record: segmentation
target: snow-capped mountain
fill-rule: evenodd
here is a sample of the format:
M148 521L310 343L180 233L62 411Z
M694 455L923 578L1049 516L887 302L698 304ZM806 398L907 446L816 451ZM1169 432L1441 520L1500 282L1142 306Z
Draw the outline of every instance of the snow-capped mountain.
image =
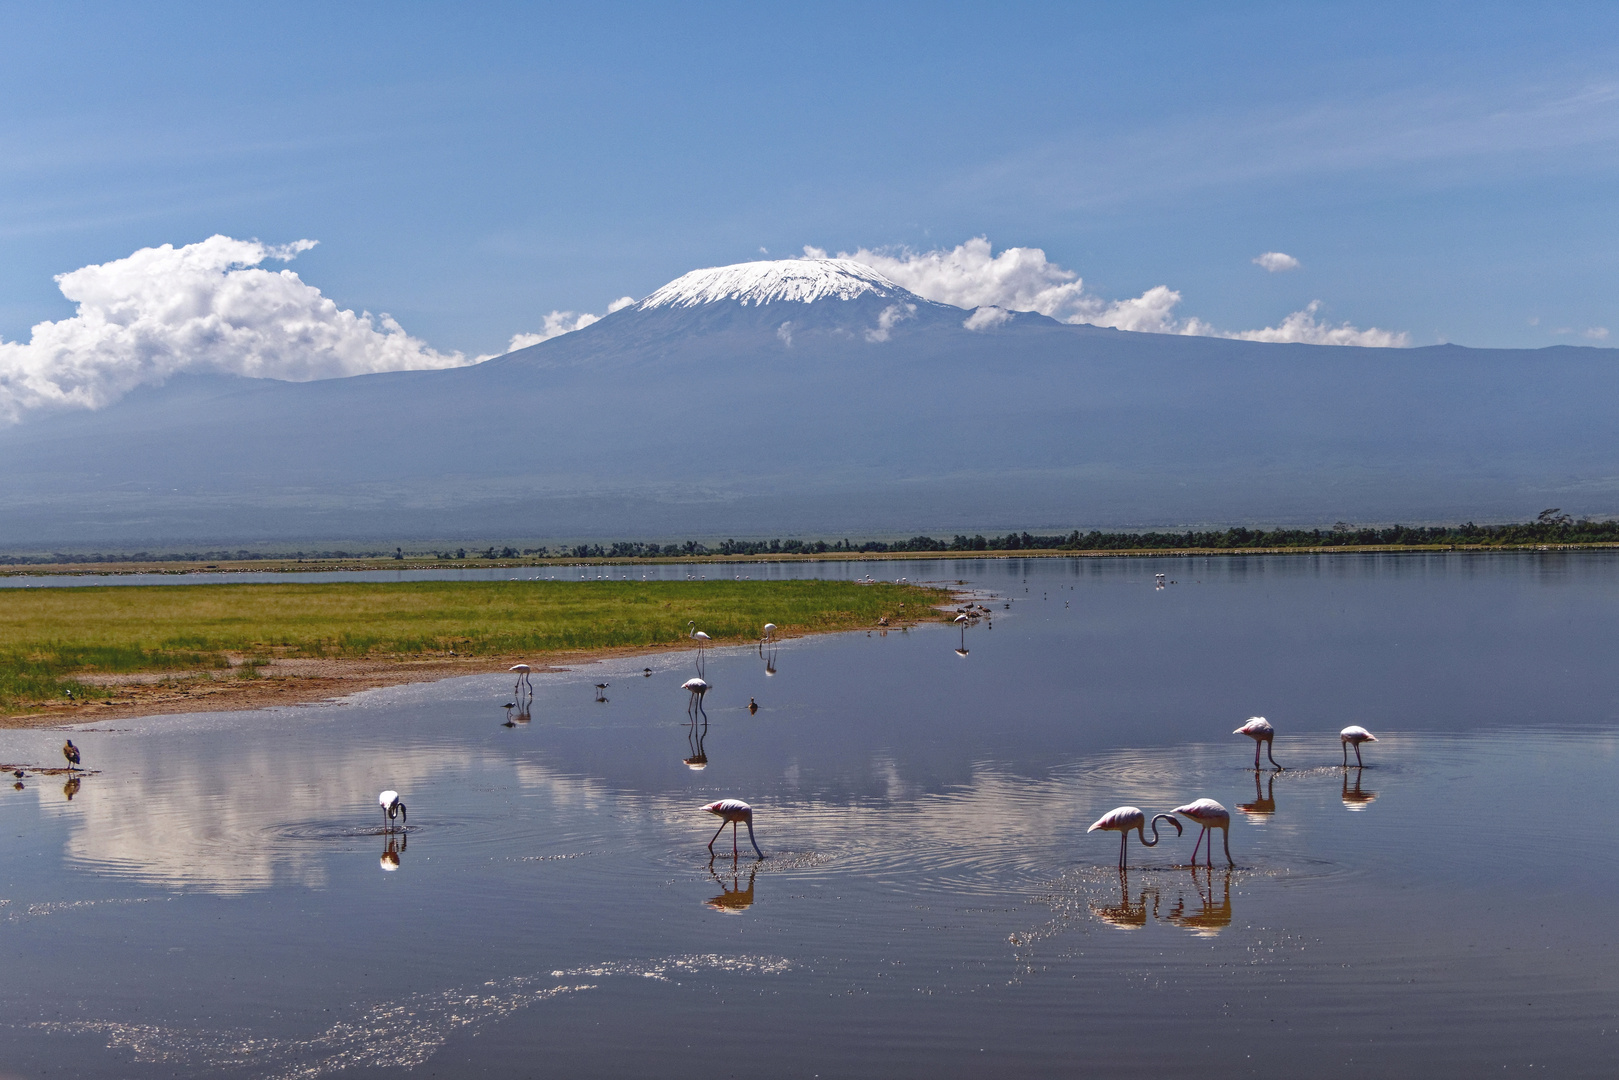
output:
M1361 349L1140 334L1065 324L1028 312L990 320L913 295L870 268L845 260L796 259L696 270L586 328L472 367L293 383L226 377L188 377L139 391L104 411L56 414L0 430L0 547L406 538L591 537L656 540L733 535L869 535L1228 523L1294 524L1523 518L1550 506L1593 515L1619 511L1619 365L1612 350Z
M692 271L665 285L633 306L643 311L666 307L686 307L732 300L745 306L778 303L807 304L826 299L851 300L866 294L914 302L922 300L870 267L848 259L804 259L752 262Z

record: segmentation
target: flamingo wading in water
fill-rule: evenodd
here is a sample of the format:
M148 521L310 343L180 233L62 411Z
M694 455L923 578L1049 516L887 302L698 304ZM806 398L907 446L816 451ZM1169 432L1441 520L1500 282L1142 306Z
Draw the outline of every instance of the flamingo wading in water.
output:
M1343 750L1343 765L1347 768L1347 753L1349 746L1353 745L1356 751L1357 765L1363 767L1360 744L1378 740L1364 727L1356 725L1351 725L1340 732L1341 745Z
M681 686L690 692L691 698L688 707L688 714L694 717L700 712L706 723L706 711L702 706L702 698L710 688L710 684L700 677L696 677L688 680Z
M532 694L532 685L530 681L531 666L525 663L520 663L512 666L509 670L517 674L516 684L514 688L514 695L518 694L525 686Z
M1255 769L1261 768L1260 749L1262 744L1273 766L1278 770L1284 768L1275 762L1271 747L1275 732L1271 724L1263 717L1251 717L1242 727L1232 733L1246 735L1255 740Z
M1182 816L1203 827L1190 861L1195 865L1198 848L1214 827L1222 830L1225 852L1229 865L1235 865L1229 850L1230 813L1223 805L1211 799L1203 798L1176 808L1171 813ZM1212 839L1210 837L1206 855L1208 865L1212 866Z
M705 805L701 809L722 818L721 825L709 842L708 847L712 855L712 845L723 830L725 824L731 824L733 828L733 857L738 854L736 828L739 823L745 823L749 829L750 841L760 859L765 857L756 842L753 827L753 808L742 800L726 798Z
M398 792L390 789L382 791L379 796L379 803L385 818L385 828L391 832L393 820L398 817L403 825L408 820L405 806Z
M1121 834L1119 865L1122 870L1127 864L1127 850L1128 832L1132 829L1136 830L1144 847L1155 847L1159 841L1158 820L1165 820L1175 827L1178 836L1183 832L1180 822L1169 814L1155 814L1150 822L1155 837L1149 841L1145 836L1146 816L1141 809L1131 806L1121 806L1107 813L1088 828L1086 832L1105 831L1115 831Z

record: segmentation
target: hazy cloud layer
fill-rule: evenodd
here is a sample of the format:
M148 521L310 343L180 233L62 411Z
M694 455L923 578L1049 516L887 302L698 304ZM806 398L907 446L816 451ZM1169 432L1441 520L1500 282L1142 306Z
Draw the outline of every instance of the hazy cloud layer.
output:
M1195 317L1177 316L1182 294L1164 285L1155 286L1136 298L1109 301L1086 292L1080 275L1049 260L1042 249L1013 247L995 255L987 237L976 237L952 249L923 252L861 249L838 256L862 262L925 298L974 310L963 325L972 330L986 330L1007 320L1010 311L1033 311L1065 322L1089 324L1131 331L1224 337L1255 341L1393 347L1408 345L1408 334L1372 328L1361 330L1346 323L1335 326L1317 320L1319 300L1287 316L1277 326L1238 332L1223 331ZM1297 268L1298 260L1279 252L1269 252L1253 260L1271 271ZM806 246L806 255L824 257L824 252Z

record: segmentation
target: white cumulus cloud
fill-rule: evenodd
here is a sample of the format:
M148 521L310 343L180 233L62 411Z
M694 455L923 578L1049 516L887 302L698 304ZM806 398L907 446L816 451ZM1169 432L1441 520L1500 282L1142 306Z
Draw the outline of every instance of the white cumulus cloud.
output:
M139 385L160 383L178 373L207 371L299 381L392 370L455 367L469 362L460 352L440 353L407 334L392 317L342 309L290 270L259 269L265 260L288 261L315 245L306 239L281 247L216 235L195 244L142 249L125 258L81 268L55 278L64 296L78 305L73 317L34 325L28 342L0 342L0 419L16 420L27 409L52 406L103 407Z
M1289 271L1298 269L1301 265L1300 261L1295 257L1279 252L1265 252L1251 260L1255 264L1272 273Z
M889 340L893 327L899 323L914 317L917 309L916 305L911 303L888 305L879 315L877 328L865 330L866 341L881 342Z
M533 332L521 332L512 336L506 352L515 351L582 329L599 321L604 316L587 313L554 310L543 318L541 331ZM607 313L611 314L635 303L635 298L624 296L608 304ZM490 360L491 356L479 356L479 360Z
M962 325L979 331L1004 322L1015 311L1033 311L1071 324L1089 324L1129 331L1221 337L1256 341L1394 347L1409 345L1408 334L1372 328L1362 330L1345 323L1335 326L1317 320L1319 300L1287 316L1277 326L1247 331L1223 331L1197 317L1177 315L1182 293L1161 284L1134 298L1110 301L1085 290L1081 275L1049 260L1042 249L1013 247L995 254L987 237L976 237L952 249L917 252L906 249L862 249L837 255L872 267L923 298L973 310ZM1272 251L1253 260L1273 271L1298 267L1296 258ZM826 258L826 250L805 246L805 257Z

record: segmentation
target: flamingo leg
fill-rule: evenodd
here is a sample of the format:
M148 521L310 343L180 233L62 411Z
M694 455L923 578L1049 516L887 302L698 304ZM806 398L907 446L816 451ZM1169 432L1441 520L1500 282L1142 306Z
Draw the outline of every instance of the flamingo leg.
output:
M731 823L733 826L733 856L735 859L738 855L737 840L737 823L734 819Z
M1128 833L1124 831L1121 835L1121 847L1119 859L1119 866L1122 870L1127 864L1126 849L1127 845Z
M712 852L712 846L715 841L723 830L725 822L722 819L722 823L708 844L708 849Z
M1195 864L1197 855L1200 847L1207 832L1207 828L1205 826L1203 830L1200 834L1197 841L1194 846L1194 850L1191 856L1191 862Z
M1363 762L1361 756L1361 752L1359 743L1356 744L1357 763L1357 767L1363 767Z
M1257 771L1261 767L1260 754L1260 740L1255 739L1255 762L1254 767Z
M1341 743L1343 751L1343 766L1347 768L1347 750L1348 744L1346 740Z

